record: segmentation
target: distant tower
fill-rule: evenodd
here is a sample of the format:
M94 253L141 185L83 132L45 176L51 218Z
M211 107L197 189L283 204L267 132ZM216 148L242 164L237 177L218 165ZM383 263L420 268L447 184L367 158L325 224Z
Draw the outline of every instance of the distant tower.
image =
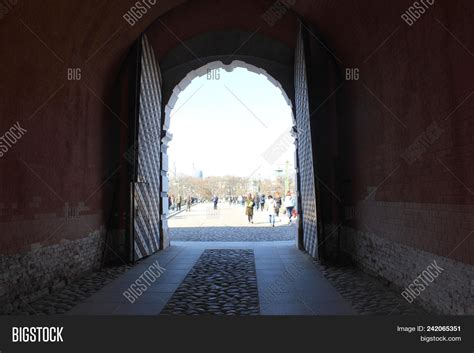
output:
M202 170L198 170L195 168L195 164L193 163L192 162L193 177L201 179L203 179L203 172Z
M203 171L201 170L198 170L194 171L194 172L193 176L200 179L203 179Z

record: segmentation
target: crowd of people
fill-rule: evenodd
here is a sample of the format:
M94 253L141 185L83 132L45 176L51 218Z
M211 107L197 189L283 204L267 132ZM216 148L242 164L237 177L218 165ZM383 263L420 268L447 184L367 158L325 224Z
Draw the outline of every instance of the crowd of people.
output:
M175 211L181 211L183 205L187 206L186 207L186 212L190 212L192 204L197 202L197 198L191 196L187 196L185 200L181 195L176 196L172 194L168 197L169 206L168 204L168 206L170 210Z
M274 228L276 220L280 220L280 213L285 214L288 219L288 224L291 224L293 219L296 218L296 200L289 190L283 198L278 191L274 195L256 194L249 193L244 196L234 196L226 198L231 205L241 205L245 210L245 214L249 223L253 224L254 213L258 211L267 213L269 224ZM173 211L181 211L182 207L185 206L188 213L191 210L191 206L195 203L204 201L191 196L184 198L180 195L176 196L172 194L168 197L169 203L169 209ZM214 210L217 210L219 201L219 196L215 195L210 200L213 205Z
M249 193L246 197L240 196L238 198L238 202L242 204L245 208L245 213L249 223L253 223L254 212L259 210L267 213L269 223L273 228L275 225L276 219L279 218L281 207L288 218L288 224L291 224L294 216L294 210L297 202L289 190L283 199L282 198L279 192L276 192L275 195L263 195Z

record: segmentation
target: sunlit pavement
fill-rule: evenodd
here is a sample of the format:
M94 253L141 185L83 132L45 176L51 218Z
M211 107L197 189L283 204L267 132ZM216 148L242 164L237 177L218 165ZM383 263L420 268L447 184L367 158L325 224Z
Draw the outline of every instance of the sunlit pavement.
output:
M254 226L271 228L267 212L254 208L254 224L249 223L245 211L245 207L235 204L230 204L226 202L220 202L215 211L212 203L203 203L193 206L189 212L183 212L169 219L169 223L170 227L252 227ZM281 212L279 219L275 222L275 227L288 227L288 217ZM283 211L283 207L280 209Z
M253 223L249 223L245 212L245 208L240 205L230 205L227 203L220 203L215 211L211 203L195 205L189 212L183 212L169 219L170 235L171 242L178 241L287 241L291 240L296 241L297 229L295 224L288 225L289 220L287 216L282 214L276 218L275 227L271 226L267 212L255 209Z
M146 259L71 310L68 314L111 315L155 315L159 314L192 269L205 250L210 249L248 249L253 251L258 293L259 309L260 315L337 315L356 314L349 304L325 278L308 256L296 248L295 240L277 241L244 241L240 238L232 241L173 241L169 248ZM296 233L295 227L281 222L273 229L266 221L266 213L256 211L255 224L248 224L242 206L219 205L217 214L207 205L196 205L190 212L181 213L169 222L172 227L187 228L198 227L213 228L216 234L228 232L228 229L242 228L243 233L250 229L258 229L262 232L275 235L279 228L293 237ZM131 304L123 294L156 261L165 269L164 273L146 288L141 295ZM212 303L206 303L204 299L197 294L196 289L209 283L201 283L199 279L189 285L189 277L185 287L179 289L181 298L186 297L186 287L190 298L196 298L196 314L214 314L208 308L212 308ZM226 287L225 276L219 284ZM239 237L242 233L235 233L235 237ZM174 311L167 310L168 315ZM229 277L235 279L235 274ZM183 312L178 308L177 313Z

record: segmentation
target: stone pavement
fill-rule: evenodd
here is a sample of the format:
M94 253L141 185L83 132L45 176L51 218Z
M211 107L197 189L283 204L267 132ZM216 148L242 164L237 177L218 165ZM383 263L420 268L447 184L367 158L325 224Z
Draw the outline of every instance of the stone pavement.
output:
M183 212L169 219L168 222L170 229L170 237L171 241L277 241L296 240L297 229L295 224L288 225L288 218L282 214L277 219L275 227L270 226L266 211L254 211L254 224L248 223L244 207L237 205L230 205L226 203L220 203L217 210L214 210L212 204L199 204L193 207L190 212Z
M191 270L166 305L160 314L169 315L198 315L202 314L209 315L259 315L259 301L253 249L208 249L203 252L196 265Z
M171 246L141 261L132 267L124 266L99 272L86 276L57 293L51 294L19 311L24 314L51 314L60 313L88 315L142 315L175 314L208 315L212 314L231 315L329 315L374 314L409 314L424 312L415 304L409 304L394 290L380 280L366 274L355 268L321 266L308 255L296 248L296 227L281 222L274 228L267 224L265 214L257 211L254 224L248 224L241 206L221 205L216 213L209 205L198 205L189 212L184 212L170 219L171 233ZM130 302L123 293L136 284L151 267L157 264L164 269L155 280L142 286L139 295Z
M64 314L79 304L83 302L93 294L131 268L128 264L124 264L120 266L109 267L104 269L84 276L79 278L62 289L47 295L32 303L24 303L19 306L21 307L12 313L14 315L45 315Z
M171 247L148 258L119 277L70 311L69 314L92 315L157 315L161 312L206 249L252 249L254 254L260 312L261 315L337 315L356 313L337 291L324 277L305 254L295 248L293 242L176 242ZM134 303L130 303L123 294L144 272L151 265L157 262L166 270ZM194 288L190 287L187 295L192 295ZM231 275L227 280L227 284L231 285Z
M425 310L415 302L410 304L402 298L399 291L391 287L387 281L375 278L354 267L345 266L341 267L329 266L320 265L317 261L313 260L315 264L329 281L360 315L393 315L428 314Z

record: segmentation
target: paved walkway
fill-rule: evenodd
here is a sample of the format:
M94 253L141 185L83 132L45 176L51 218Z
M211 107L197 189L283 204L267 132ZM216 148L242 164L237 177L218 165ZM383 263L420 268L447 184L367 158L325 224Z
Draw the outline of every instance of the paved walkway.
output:
M172 246L130 267L126 265L107 269L83 277L60 291L47 295L34 303L23 305L16 314L63 314L110 315L256 315L326 315L359 314L411 314L424 312L416 303L408 304L400 295L399 291L391 289L382 281L370 276L355 268L323 266L295 247L296 226L291 226L282 221L274 228L267 224L265 214L257 211L254 224L248 224L241 207L220 204L216 213L210 205L197 205L188 213L182 213L170 219ZM144 273L150 274L150 268L155 274L152 281L144 281ZM134 288L135 295L130 296L130 288Z
M288 225L288 218L284 215L280 215L276 220L275 227L270 226L267 212L255 210L253 223L249 223L243 206L237 205L230 205L226 203L220 203L215 211L212 204L207 204L200 204L193 207L190 212L183 212L169 219L170 235L171 241L272 241L278 241L295 240L297 231L296 225Z
M256 210L254 224L249 224L242 207L220 204L216 212L210 204L196 205L190 212L185 212L171 218L169 222L171 230L171 247L146 259L71 310L68 314L121 315L193 314L264 315L332 315L355 314L353 309L331 284L327 281L308 256L296 248L296 226L288 224L285 217L273 228L267 223L267 214ZM133 284L152 266L158 264L165 270L154 282L143 287L144 292L131 303L123 294ZM239 257L246 263L241 266L236 261Z
M206 249L252 249L254 254L259 298L259 312L263 315L327 315L350 314L355 313L349 304L345 301L305 254L295 248L291 242L200 242L176 242L173 246L146 259L106 286L70 311L69 314L102 315L155 315L159 314ZM130 303L123 294L145 271L158 261L161 267L165 268L164 272L134 303Z

